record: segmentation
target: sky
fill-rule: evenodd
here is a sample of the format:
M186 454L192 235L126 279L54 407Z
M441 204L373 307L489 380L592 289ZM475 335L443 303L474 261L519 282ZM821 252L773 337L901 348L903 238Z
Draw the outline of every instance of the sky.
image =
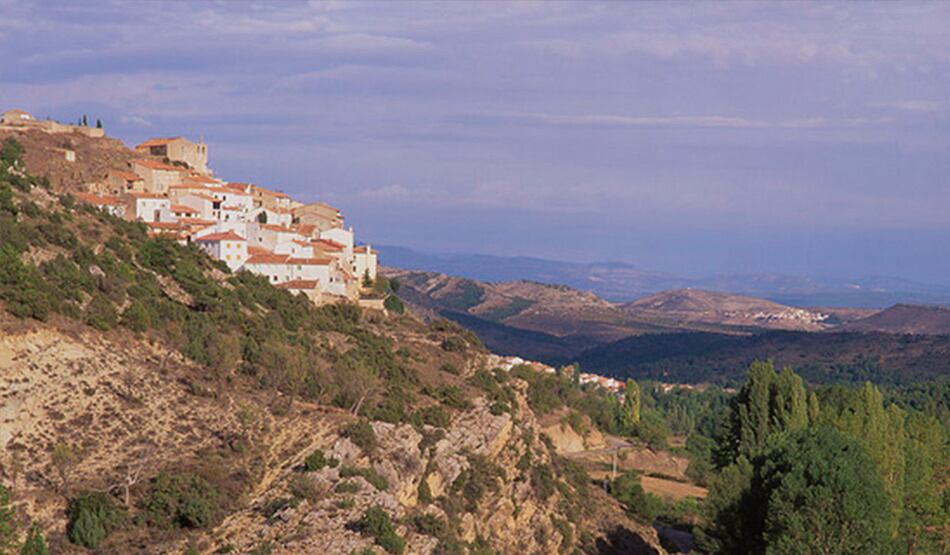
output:
M854 277L882 274L950 285L950 3L461 2L39 2L0 0L0 108L21 107L39 116L74 122L82 113L102 120L108 133L132 145L152 136L204 137L216 176L278 188L304 201L323 200L341 208L361 241L407 246L422 251L524 255L575 261L623 261L647 269L691 275L766 272Z

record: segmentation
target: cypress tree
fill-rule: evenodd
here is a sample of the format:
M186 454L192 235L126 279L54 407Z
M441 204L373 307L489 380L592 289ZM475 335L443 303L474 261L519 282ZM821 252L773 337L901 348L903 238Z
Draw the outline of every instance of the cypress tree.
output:
M49 555L49 551L43 534L39 526L34 522L20 551L20 555Z
M772 384L775 379L774 365L770 362L755 362L750 367L747 379L735 398L732 424L733 460L742 455L750 456L764 446L770 430L770 407Z
M817 394L813 391L808 394L808 415L809 423L812 425L816 425L820 416L820 407Z
M631 429L640 422L641 402L641 393L638 385L633 379L628 379L626 383L624 399L623 416L623 421L625 429Z

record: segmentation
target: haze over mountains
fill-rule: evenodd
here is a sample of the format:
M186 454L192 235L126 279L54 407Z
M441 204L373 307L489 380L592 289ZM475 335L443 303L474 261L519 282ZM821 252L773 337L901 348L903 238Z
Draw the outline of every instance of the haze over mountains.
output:
M579 263L527 257L507 257L477 254L431 254L396 246L379 246L385 253L384 263L388 266L408 269L425 270L490 282L526 280L552 284L563 284L582 291L589 291L607 300L621 302L630 301L665 290L687 288L726 292L764 298L782 304L799 307L832 307L885 308L898 303L925 304L950 304L950 286L920 283L896 277L876 276L849 278L771 274L736 274L690 277L643 269L624 262Z

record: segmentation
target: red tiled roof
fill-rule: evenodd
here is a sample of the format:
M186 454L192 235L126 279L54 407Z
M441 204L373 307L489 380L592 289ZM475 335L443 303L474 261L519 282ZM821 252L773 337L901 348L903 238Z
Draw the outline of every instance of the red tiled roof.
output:
M156 138L150 139L136 146L136 150L137 150L154 146L161 146L166 145L171 142L178 139L182 139L182 137L173 137L171 138Z
M127 194L133 197L138 198L161 199L166 199L167 201L167 196L162 194L155 193L135 192L128 192Z
M304 224L295 224L291 225L291 229L295 230L299 233L303 235L307 236L311 235L316 228L316 225Z
M177 204L173 204L170 208L171 211L177 213L189 213L196 214L200 212L199 210L189 206L185 205Z
M283 264L289 259L288 255L272 254L259 254L251 256L246 262L246 264Z
M289 228L273 224L261 224L260 227L267 230L271 231L287 233L296 233L295 231Z
M113 170L108 173L112 176L129 181L138 181L143 179L136 174L131 172L115 170Z
M255 246L249 245L247 249L248 249L248 254L252 256L257 255L274 254L266 248Z
M194 182L203 183L221 184L221 181L204 175L198 174L190 174L187 179Z
M266 195L273 196L279 198L290 198L284 193L275 191L262 187L258 186L254 186L254 191L262 195Z
M169 229L178 230L182 228L179 222L146 222L146 225L151 228L158 229Z
M305 290L315 289L319 282L315 280L294 280L275 285L280 288L290 289Z
M133 160L133 165L140 165L152 169L164 171L187 172L188 170L178 167L173 166L153 160L141 159Z
M359 246L354 248L354 252L360 252L364 253L375 254L379 252L377 251L372 249L368 246L364 245L363 246Z
M323 266L328 265L332 263L332 259L326 258L289 258L287 261L288 264L304 265L308 265Z
M251 185L247 183L230 182L224 184L225 187L243 192L245 192L248 187L251 187Z
M226 231L228 232L214 233L196 238L195 241L202 242L236 241L245 241L246 239L232 231Z
M183 217L178 219L178 222L184 225L191 226L197 226L208 227L216 223L215 221L211 220L207 220L199 218L191 218Z
M330 249L328 250L338 251L342 250L346 247L344 245L332 240L326 239L319 239L311 243L319 248Z
M232 205L224 205L220 208L223 210L236 211L241 210L242 206Z

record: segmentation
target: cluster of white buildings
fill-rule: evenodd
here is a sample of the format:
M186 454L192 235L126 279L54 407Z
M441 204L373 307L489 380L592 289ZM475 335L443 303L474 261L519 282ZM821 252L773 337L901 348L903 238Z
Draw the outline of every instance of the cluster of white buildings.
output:
M501 355L490 355L490 365L495 368L499 368L508 371L517 366L527 366L538 372L550 374L556 374L557 370L553 367L540 362L526 360L516 356L502 356ZM581 372L579 375L579 381L581 385L590 385L598 387L618 395L624 394L626 383L623 381L595 374Z
M192 242L214 258L224 262L232 271L245 270L264 276L275 286L306 295L317 304L341 298L358 299L364 282L375 281L377 273L377 252L369 246L356 246L352 227L346 229L340 210L323 203L302 204L283 193L252 184L229 182L213 177L208 165L207 145L178 138L152 139L135 147L137 156L127 169L111 171L102 182L90 187L94 192L76 195L79 200L99 207L117 216L145 222L151 235L168 236L184 244Z

